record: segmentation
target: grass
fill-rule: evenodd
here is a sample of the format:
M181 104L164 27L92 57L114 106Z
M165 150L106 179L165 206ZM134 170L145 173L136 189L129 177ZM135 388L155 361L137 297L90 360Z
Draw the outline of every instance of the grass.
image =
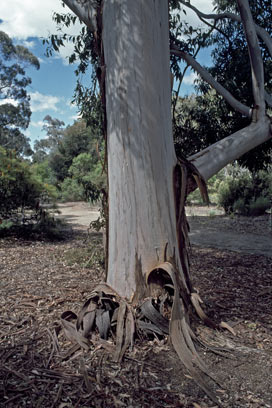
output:
M104 249L102 244L102 240L99 238L95 238L89 243L85 245L87 246L81 247L73 248L65 252L64 257L65 261L68 266L77 265L81 267L88 268L100 267L104 267L105 261Z

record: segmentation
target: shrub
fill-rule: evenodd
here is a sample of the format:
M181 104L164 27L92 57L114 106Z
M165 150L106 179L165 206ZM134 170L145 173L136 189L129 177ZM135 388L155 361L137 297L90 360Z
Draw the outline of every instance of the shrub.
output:
M106 175L104 170L103 172L102 164L100 161L95 163L90 153L82 153L73 159L72 165L70 167L68 172L73 179L83 188L84 196L86 201L97 202L101 197L101 191L106 189Z
M242 198L240 198L234 202L233 207L233 212L236 213L236 212L241 215L248 215L248 205L245 204L245 200Z
M220 206L222 206L227 214L236 213L243 215L259 215L264 214L266 210L270 208L270 198L272 193L271 188L272 177L271 174L261 171L253 175L245 171L238 174L240 175L235 174L226 177L219 185L219 198L218 202Z
M15 152L6 150L0 147L0 219L8 219L19 210L23 213L26 209L34 210L43 195L53 196L53 192L49 185L43 183L36 178L31 171L29 163L21 159L17 158Z
M35 238L39 238L53 240L60 240L64 239L66 235L65 233L66 225L64 221L60 219L56 219L46 212L43 212L43 216L39 219L37 223L32 224L30 231Z
M3 220L0 224L0 237L14 236L26 239L35 240L61 240L66 238L66 233L67 229L64 221L60 219L56 219L46 212L44 210L41 217L29 220L30 222L23 224L19 222L7 220Z
M60 187L61 191L60 196L61 196L61 200L65 202L70 201L81 201L85 200L85 197L83 188L77 181L77 180L70 178L65 178Z
M265 197L259 196L255 201L251 201L250 205L249 206L249 215L257 216L260 215L264 214L270 207L271 206L270 201L268 198L269 197Z

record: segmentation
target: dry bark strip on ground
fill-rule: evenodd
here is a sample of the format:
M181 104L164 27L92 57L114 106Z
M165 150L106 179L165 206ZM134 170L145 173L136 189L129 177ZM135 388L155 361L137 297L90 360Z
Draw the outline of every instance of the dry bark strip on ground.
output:
M90 245L85 234L78 232L65 241L56 243L23 241L15 239L4 239L0 241L1 272L0 315L0 407L72 407L210 407L214 405L195 384L178 361L174 352L165 340L137 339L133 353L125 354L125 360L120 364L113 362L108 353L112 344L107 341L107 350L94 338L91 352L87 353L78 348L75 354L71 344L59 331L60 314L69 308L77 313L93 289L104 278L100 268L92 263L92 268L88 268L89 254L83 262L76 257L77 252L83 255ZM205 303L205 311L216 321L224 320L234 325L236 337L228 333L220 334L198 323L195 328L201 340L221 347L221 353L215 354L201 348L200 355L223 386L216 390L221 397L223 406L236 408L249 407L253 408L272 407L272 315L272 279L270 258L193 247L192 270L194 281Z

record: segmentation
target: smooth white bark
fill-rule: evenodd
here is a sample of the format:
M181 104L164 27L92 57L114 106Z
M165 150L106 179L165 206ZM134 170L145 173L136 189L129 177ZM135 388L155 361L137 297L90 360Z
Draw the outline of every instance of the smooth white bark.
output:
M139 271L144 274L163 261L165 247L168 242L168 254L172 255L176 246L176 228L173 189L173 170L176 160L172 138L172 129L170 105L171 99L169 57L168 24L168 1L157 0L153 1L139 0L106 0L104 4L103 17L103 38L106 69L106 94L109 190L109 253L107 282L124 296L131 297L136 289Z
M253 123L249 126L219 141L200 152L195 154L188 158L197 168L206 181L229 163L239 158L248 151L265 142L271 138L271 122L268 117L264 117L256 123Z
M238 8L239 8L242 22L244 28L245 36L247 40L249 54L251 67L252 77L252 87L255 104L258 106L258 115L263 116L265 113L264 82L263 61L259 45L254 23L250 9L249 5L248 0L237 0Z
M90 30L95 32L97 31L96 22L96 17L95 2L94 2L90 0L85 1L71 0L63 0L63 1L78 17L81 21L85 23Z

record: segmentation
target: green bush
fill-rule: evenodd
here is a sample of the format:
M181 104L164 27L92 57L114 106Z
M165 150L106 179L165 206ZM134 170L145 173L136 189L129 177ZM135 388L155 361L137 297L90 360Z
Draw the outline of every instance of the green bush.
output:
M61 188L60 196L61 200L65 202L72 201L84 201L85 199L84 191L82 186L75 179L71 178L66 178L61 184L60 188Z
M271 206L270 201L268 198L269 197L265 197L259 196L255 201L251 201L249 207L249 212L248 210L249 215L251 215L256 216L264 214L270 207Z
M66 235L65 233L66 225L64 221L60 219L56 219L45 211L44 210L42 215L39 219L37 223L33 223L30 227L30 232L33 237L38 238L53 240L60 240L64 239Z
M56 186L57 182L57 181L55 176L51 168L50 168L48 159L47 159L42 162L38 163L35 163L31 165L31 169L32 173L36 179L42 183L52 186L52 189L54 186L56 192L55 184Z
M238 174L236 173L226 177L219 185L218 193L218 204L223 207L227 214L236 213L243 215L259 215L264 214L266 210L270 208L270 200L272 193L272 178L271 173L261 171L252 175L250 172L245 171Z
M15 152L6 150L0 147L0 219L7 219L19 211L23 212L28 209L35 210L41 198L45 194L53 198L53 189L47 184L43 183L34 176L28 162L21 159L17 158Z
M234 202L233 205L233 212L242 215L247 215L247 211L248 207L245 203L245 200L242 198L240 198Z
M60 219L56 219L46 212L42 210L41 216L37 218L31 220L27 223L23 224L19 222L7 220L3 220L0 223L0 237L14 236L26 239L35 240L61 240L66 238L66 233L67 229L64 221Z
M70 167L68 172L73 179L82 187L84 194L85 200L88 201L95 202L101 198L101 193L102 189L106 190L106 175L104 170L103 172L102 164L100 161L96 162L93 159L92 155L88 153L82 153L73 159L72 165Z

